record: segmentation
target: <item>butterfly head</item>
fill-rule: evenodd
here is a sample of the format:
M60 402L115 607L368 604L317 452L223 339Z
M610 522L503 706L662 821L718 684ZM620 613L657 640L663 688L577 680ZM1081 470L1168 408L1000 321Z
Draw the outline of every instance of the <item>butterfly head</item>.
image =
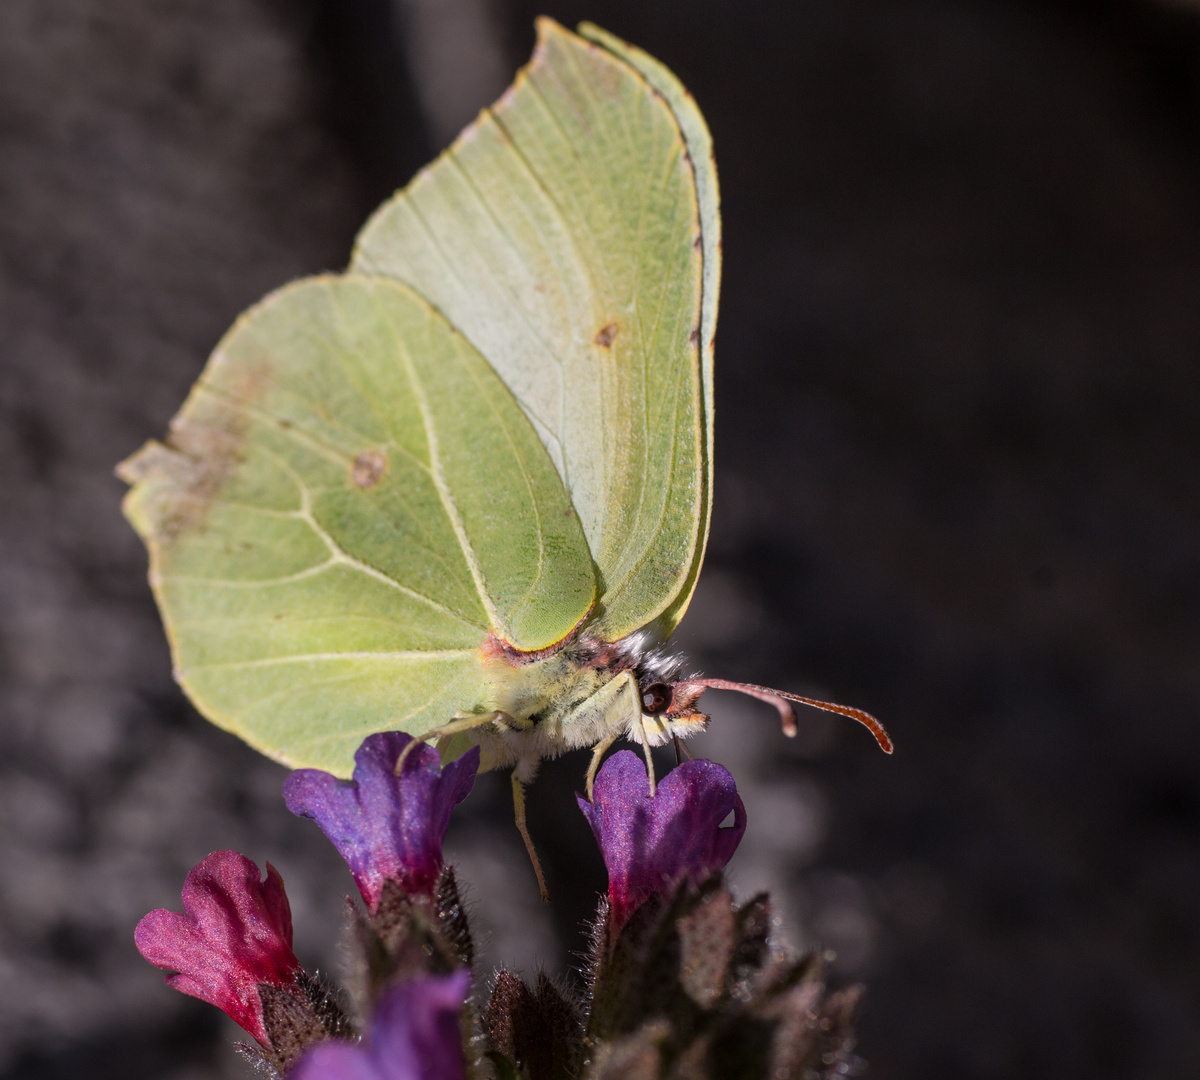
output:
M710 717L695 707L704 688L696 688L686 681L678 680L673 682L655 681L639 682L643 716L656 722L669 734L683 738L696 734L704 730Z
M708 688L736 691L772 705L778 710L784 735L791 737L798 733L794 704L801 704L852 718L870 729L881 749L890 754L894 746L885 729L874 717L860 709L817 700L752 684L697 676L681 677L682 658L654 649L647 649L643 643L631 642L632 647L641 649L635 668L644 718L657 721L660 737L651 741L656 744L671 735L684 738L704 730L710 718L696 706L701 696Z

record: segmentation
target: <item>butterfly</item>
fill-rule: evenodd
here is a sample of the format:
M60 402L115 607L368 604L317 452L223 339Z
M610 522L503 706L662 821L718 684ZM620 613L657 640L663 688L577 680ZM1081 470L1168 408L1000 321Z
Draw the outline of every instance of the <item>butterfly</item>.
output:
M721 256L717 179L708 129L692 98L666 68L647 54L586 23L576 35L543 17L534 55L503 96L365 224L346 273L308 278L280 289L243 314L219 344L163 442L150 442L118 468L131 487L123 508L150 552L150 580L170 638L176 677L202 714L280 762L348 774L361 739L386 727L437 740L446 759L480 744L483 768L511 767L520 823L524 789L542 759L579 747L594 747L588 787L604 752L623 734L648 748L704 729L698 698L708 688L737 689L774 704L794 732L793 701L843 713L866 724L889 753L892 745L879 723L861 711L748 684L681 675L680 661L662 648L688 607L702 564L712 507L713 355Z

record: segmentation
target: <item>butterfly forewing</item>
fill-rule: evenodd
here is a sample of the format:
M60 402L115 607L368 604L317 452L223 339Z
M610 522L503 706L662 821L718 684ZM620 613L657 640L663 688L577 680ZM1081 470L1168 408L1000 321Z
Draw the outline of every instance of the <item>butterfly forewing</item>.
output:
M359 237L354 269L394 277L413 285L473 343L516 396L561 475L583 528L601 580L599 635L614 641L657 619L666 633L673 629L691 594L706 538L711 489L711 342L719 261L715 180L702 119L666 68L594 30L600 44L585 41L541 19L537 52L510 90L439 159L378 212Z
M579 26L579 33L628 63L666 103L685 143L692 170L700 229L701 271L701 306L699 327L702 441L704 493L699 506L700 519L690 569L673 599L657 620L661 631L669 635L687 610L703 561L712 507L713 423L714 414L713 353L717 320L722 254L719 190L711 136L700 110L690 94L667 67L652 56L594 25L587 22Z

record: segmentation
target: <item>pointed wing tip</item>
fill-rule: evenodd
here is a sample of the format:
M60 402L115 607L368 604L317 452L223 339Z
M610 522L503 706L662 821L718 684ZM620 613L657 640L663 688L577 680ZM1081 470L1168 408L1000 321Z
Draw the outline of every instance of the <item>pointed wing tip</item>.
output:
M593 45L598 46L629 64L628 54L643 56L649 56L645 52L618 36L590 21L585 20L579 23L576 28L576 35Z
M113 468L113 475L132 487L147 474L147 458L159 444L156 440L147 440L139 449L116 464Z

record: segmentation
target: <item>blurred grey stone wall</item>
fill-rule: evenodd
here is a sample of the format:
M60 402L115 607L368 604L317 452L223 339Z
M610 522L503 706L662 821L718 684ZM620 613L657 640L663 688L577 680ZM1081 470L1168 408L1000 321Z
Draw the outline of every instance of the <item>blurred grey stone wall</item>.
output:
M276 861L288 878L299 924L338 915L344 882L324 882L337 864L278 814L280 770L196 721L172 684L162 631L144 584L145 554L120 515L114 463L164 428L219 334L251 298L297 275L342 264L355 220L356 181L344 150L318 121L322 104L302 24L255 0L157 3L17 0L0 6L0 593L0 1074L202 1076L188 1065L227 1058L208 1051L219 1023L163 989L131 947L131 929L141 910L175 903L185 870L212 848L233 847Z
M679 639L707 671L837 697L881 714L900 747L887 761L860 730L814 715L794 742L780 740L768 709L719 698L713 731L694 746L735 770L752 820L731 872L742 890L772 887L793 942L833 949L839 978L867 980L861 1049L877 1078L1190 1078L1200 1074L1200 862L1200 667L1200 510L1194 464L1200 457L1200 37L1190 12L1138 2L851 0L747 4L546 3L562 22L590 18L658 54L688 82L713 126L724 192L727 273L718 346L717 501L708 569ZM528 0L6 0L0 7L0 1078L210 1078L243 1074L225 1043L237 1034L208 1008L169 992L132 948L132 926L149 907L176 906L184 872L208 851L228 846L278 866L289 884L302 960L337 968L336 924L350 878L310 824L289 818L277 795L283 772L198 719L174 687L137 540L120 517L113 463L162 431L219 335L245 305L294 276L343 266L356 225L505 83L533 41ZM531 815L557 904L541 907L508 817L503 778L484 778L454 826L450 848L475 890L488 959L564 971L603 872L572 799L585 764L577 755L549 768L531 792Z

